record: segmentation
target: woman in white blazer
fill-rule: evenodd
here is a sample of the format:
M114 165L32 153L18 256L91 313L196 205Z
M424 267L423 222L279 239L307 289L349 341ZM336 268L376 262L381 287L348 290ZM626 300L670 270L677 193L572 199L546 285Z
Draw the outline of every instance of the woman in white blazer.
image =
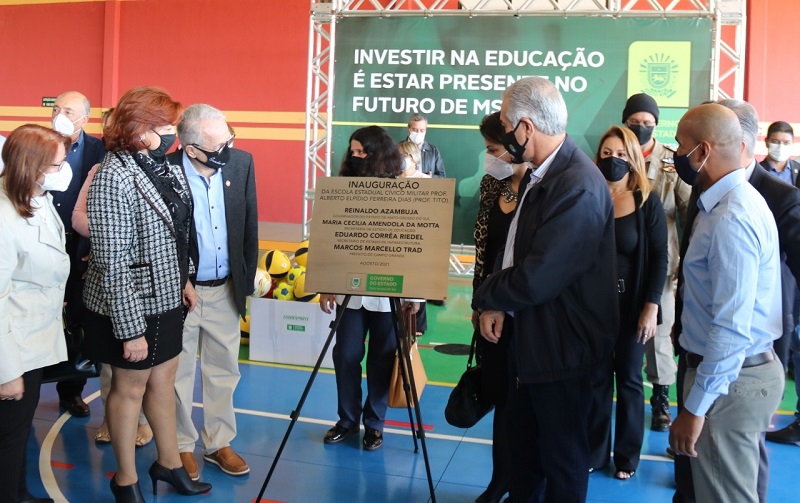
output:
M72 171L65 159L69 140L50 129L35 125L23 125L11 133L2 149L2 157L5 167L0 177L0 489L0 503L33 500L25 483L25 456L27 440L38 401L43 368L66 359L67 354L62 322L62 312L65 286L70 267L69 258L65 251L65 238L63 225L52 204L51 190L62 191L68 187Z
M342 317L337 330L337 339L332 353L336 377L339 421L324 435L324 442L328 444L338 443L359 432L359 423L363 422L365 429L362 445L365 450L371 451L382 447L384 426L392 370L397 341L396 328L391 315L389 298L352 296ZM397 177L403 173L404 161L399 151L385 130L377 126L370 126L356 130L350 137L348 153L344 157L339 176ZM337 303L341 305L343 297L324 293L320 298L321 309L329 314ZM362 403L361 380L361 362L366 352L367 359L367 396ZM419 309L419 302L406 300L401 308L416 313ZM365 350L365 341L369 332L369 349Z

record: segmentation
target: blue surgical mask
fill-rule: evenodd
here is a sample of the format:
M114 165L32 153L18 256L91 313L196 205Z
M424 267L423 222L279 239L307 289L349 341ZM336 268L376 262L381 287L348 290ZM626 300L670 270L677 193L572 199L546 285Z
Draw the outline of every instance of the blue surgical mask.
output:
M686 183L691 186L693 186L701 169L702 169L705 163L708 159L708 157L704 160L696 171L692 168L689 156L701 145L699 144L686 155L680 155L675 152L673 154L673 160L676 171L679 177Z

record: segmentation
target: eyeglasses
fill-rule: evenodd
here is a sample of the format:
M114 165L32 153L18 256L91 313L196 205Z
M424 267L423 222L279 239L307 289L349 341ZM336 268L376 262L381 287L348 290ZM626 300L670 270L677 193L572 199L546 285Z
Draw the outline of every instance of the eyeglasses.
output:
M223 143L217 148L212 150L207 150L197 144L190 144L194 147L200 150L208 155L219 155L225 147L232 148L234 143L235 138L235 134L232 134L230 138Z
M655 127L656 123L652 121L638 122L640 121L630 121L625 124L629 127L635 127L639 126L650 127Z
M48 172L60 172L64 167L67 163L66 159L65 159L59 163L54 164L50 164L45 171ZM54 167L58 168L54 171L52 170L53 166Z

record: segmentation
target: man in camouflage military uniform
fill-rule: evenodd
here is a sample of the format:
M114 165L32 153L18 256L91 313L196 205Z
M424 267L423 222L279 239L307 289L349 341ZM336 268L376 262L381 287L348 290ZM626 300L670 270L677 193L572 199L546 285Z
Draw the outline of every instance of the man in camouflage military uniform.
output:
M678 177L673 165L673 148L659 142L652 135L658 123L659 109L655 100L647 94L641 93L630 96L622 113L622 122L638 137L647 167L647 175L655 192L659 195L666 214L668 230L668 271L661 302L663 324L658 326L655 337L649 340L646 347L646 373L648 381L653 384L653 392L650 401L652 407L651 430L667 432L672 421L669 410L669 386L675 382L677 368L673 356L673 348L670 336L675 314L674 285L678 273L680 237L692 188Z

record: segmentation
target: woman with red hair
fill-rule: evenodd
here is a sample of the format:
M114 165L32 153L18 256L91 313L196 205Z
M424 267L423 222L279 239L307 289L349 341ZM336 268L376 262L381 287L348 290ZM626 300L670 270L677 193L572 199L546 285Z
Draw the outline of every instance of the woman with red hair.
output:
M53 205L50 191L64 191L68 186L73 172L66 160L67 139L50 129L35 125L23 125L11 133L2 150L2 158L5 168L0 177L0 489L0 502L35 501L53 501L33 498L27 491L25 468L26 446L35 410L38 404L43 368L66 359L67 354L61 318L65 286L70 267L69 257L65 251L64 227Z
M86 353L112 367L112 381L106 404L106 418L118 467L110 485L117 502L143 502L135 463L135 445L139 410L142 406L153 431L158 455L149 472L155 494L157 480L167 481L181 494L198 494L211 489L210 484L193 481L183 467L178 453L174 383L179 354L182 348L182 329L185 312L194 308L195 296L190 280L189 235L192 211L192 199L181 167L168 164L165 155L176 141L175 126L180 118L181 106L163 90L151 87L131 89L120 99L104 137L108 152L90 187L87 207L92 251L84 291L84 300L88 311L85 322Z

